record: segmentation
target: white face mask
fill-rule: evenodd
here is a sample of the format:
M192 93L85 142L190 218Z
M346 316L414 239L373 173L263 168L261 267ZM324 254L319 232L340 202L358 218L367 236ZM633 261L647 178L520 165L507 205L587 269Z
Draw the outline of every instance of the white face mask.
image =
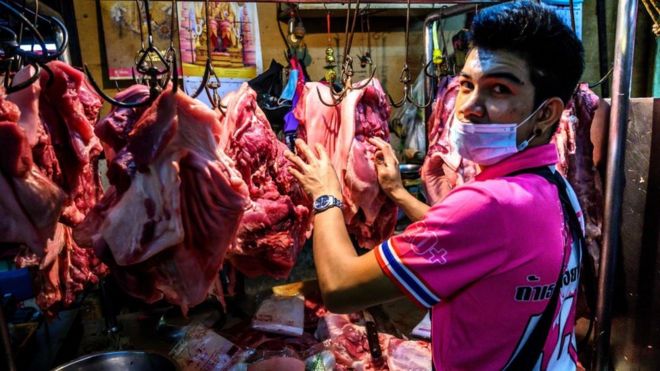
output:
M518 145L516 142L517 128L523 125L541 109L545 105L545 100L539 107L520 123L483 123L479 124L467 123L460 121L456 116L456 111L452 115L452 122L449 130L449 140L451 144L461 156L480 165L492 165L516 153L525 149L536 136L536 133Z

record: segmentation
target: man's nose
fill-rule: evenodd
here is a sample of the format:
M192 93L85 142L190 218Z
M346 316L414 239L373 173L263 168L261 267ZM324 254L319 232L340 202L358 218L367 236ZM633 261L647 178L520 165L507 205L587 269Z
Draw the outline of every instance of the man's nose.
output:
M484 119L486 117L486 113L485 106L477 90L475 90L468 95L464 96L462 102L458 106L458 118L463 121L467 121L477 123Z

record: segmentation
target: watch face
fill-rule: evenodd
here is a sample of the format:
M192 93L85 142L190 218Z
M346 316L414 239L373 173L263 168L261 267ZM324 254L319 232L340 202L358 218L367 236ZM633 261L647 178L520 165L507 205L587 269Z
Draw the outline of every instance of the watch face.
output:
M315 209L322 209L326 207L330 204L330 197L326 195L323 195L316 199L313 206L314 206Z

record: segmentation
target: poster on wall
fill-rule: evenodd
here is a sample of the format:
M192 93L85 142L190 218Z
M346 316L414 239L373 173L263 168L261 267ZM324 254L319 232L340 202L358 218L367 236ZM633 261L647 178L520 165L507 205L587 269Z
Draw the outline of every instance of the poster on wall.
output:
M189 92L196 91L201 83L207 61L210 57L214 70L221 83L218 93L222 97L229 92L237 90L242 83L257 76L262 70L262 59L259 34L257 8L255 3L244 3L209 1L208 6L208 13L204 2L183 1L178 3L178 10L180 55L183 68L184 83L185 89ZM202 93L198 98L208 104L208 97Z
M100 0L102 23L108 78L112 80L132 79L132 69L135 65L136 56L142 45L141 36L146 41L147 30L145 9L141 1L116 1ZM170 39L172 35L172 1L149 1L149 7L154 45L163 52L170 46ZM179 51L178 40L175 33L173 40L175 49Z
M208 6L209 15L206 14L204 2L183 1L178 3L180 55L183 66L184 76L202 76L209 53L210 47L210 57L216 73L220 78L230 78L251 79L261 72L261 53L256 3L237 3L209 1Z
M173 42L180 61L180 75L184 77L184 84L189 92L197 89L201 81L209 54L216 74L221 80L222 86L219 91L221 96L226 91L235 90L243 82L255 77L262 72L262 58L260 44L257 8L255 3L236 3L209 1L209 13L207 18L204 2L176 1L176 9L172 9L172 1L149 1L149 7L154 45L163 52L170 46L172 14L177 14ZM142 45L141 36L146 40L147 31L145 10L142 1L120 1L100 0L108 77L111 80L131 79L136 56Z

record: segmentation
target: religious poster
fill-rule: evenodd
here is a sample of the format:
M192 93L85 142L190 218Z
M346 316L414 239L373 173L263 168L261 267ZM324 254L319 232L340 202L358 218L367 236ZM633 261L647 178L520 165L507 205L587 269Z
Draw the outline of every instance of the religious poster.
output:
M179 20L179 37L181 53L181 59L185 76L202 76L209 55L215 71L220 78L228 78L251 79L261 72L262 65L257 8L255 3L243 3L208 1L208 14L206 14L206 6L204 2L178 2Z
M173 44L178 56L180 76L184 76L184 84L187 91L196 91L201 81L209 55L216 74L223 82L219 94L229 89L233 90L243 82L256 76L262 71L262 65L257 8L255 3L236 3L209 1L207 18L205 2L181 1L175 2L176 9L172 9L172 1L149 1L149 9L154 46L163 53ZM147 42L146 10L142 1L120 1L100 0L107 71L109 80L132 79L137 55Z
M217 92L221 97L232 91L238 90L242 83L257 76L262 70L262 59L259 34L257 8L255 3L244 3L208 1L208 15L205 2L184 2L178 2L180 55L183 67L184 87L188 93L195 92L200 86L209 57L214 70L220 81L220 86ZM209 104L207 93L202 93L196 98Z

